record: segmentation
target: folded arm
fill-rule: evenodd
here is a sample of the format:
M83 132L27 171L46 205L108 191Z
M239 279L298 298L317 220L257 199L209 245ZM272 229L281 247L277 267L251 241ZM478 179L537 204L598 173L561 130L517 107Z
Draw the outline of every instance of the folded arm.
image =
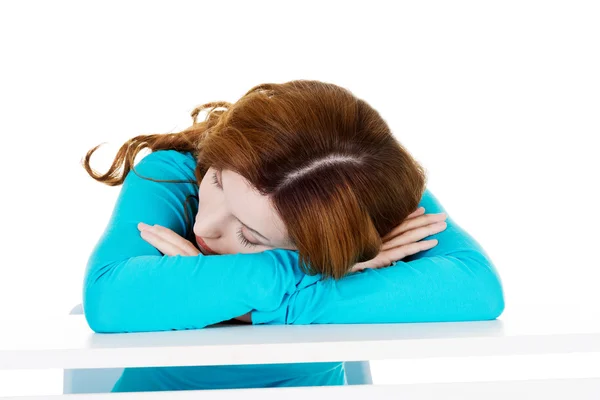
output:
M198 187L190 183L169 183L146 180L130 171L125 180L106 229L88 258L83 287L83 301L84 313L90 327L97 332L126 332L195 329L241 316L253 310L269 311L279 307L285 296L295 291L297 282L302 275L298 267L298 253L277 249L251 254L233 254L214 256L165 256L140 236L137 226L139 222L162 225L187 238L190 233L184 217L184 201L189 194L197 194ZM136 171L142 176L160 180L194 180L195 161L190 154L169 150L154 152L144 157L136 166Z
M497 318L504 311L504 298L501 280L491 260L476 240L454 222L448 214L446 230L425 239L438 239L438 244L433 248L397 262L395 266L378 269L368 269L348 276L339 280L320 280L318 276L305 278L294 293L288 294L279 308L273 311L253 311L252 316L253 324L365 323L436 322L453 321L486 320ZM427 213L447 212L428 189L427 189L419 206L425 207Z

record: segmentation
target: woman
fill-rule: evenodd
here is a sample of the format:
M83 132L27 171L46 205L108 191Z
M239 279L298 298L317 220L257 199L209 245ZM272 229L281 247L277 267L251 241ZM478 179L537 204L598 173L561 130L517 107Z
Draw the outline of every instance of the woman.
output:
M98 333L196 329L235 318L255 324L365 323L484 320L497 318L504 309L503 289L495 267L481 246L446 215L438 201L425 187L425 171L395 139L385 121L368 104L340 86L316 81L299 80L280 84L257 85L234 104L223 102L205 104L192 112L193 125L180 133L138 136L123 144L107 174L97 175L88 164L97 146L88 152L83 165L93 178L112 186L124 184L107 227L90 256L86 270L83 293L84 314L91 328ZM342 362L249 366L127 368L112 391L134 391L345 384ZM145 147L153 150L131 171L137 153ZM196 123L197 114L205 109L210 109L205 121Z

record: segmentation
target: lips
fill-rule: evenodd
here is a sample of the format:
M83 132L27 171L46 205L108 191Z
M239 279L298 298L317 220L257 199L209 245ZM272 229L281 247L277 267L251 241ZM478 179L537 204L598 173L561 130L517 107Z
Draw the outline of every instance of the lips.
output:
M205 255L215 255L218 254L211 249L210 248L202 239L202 238L196 235L196 239L197 243Z

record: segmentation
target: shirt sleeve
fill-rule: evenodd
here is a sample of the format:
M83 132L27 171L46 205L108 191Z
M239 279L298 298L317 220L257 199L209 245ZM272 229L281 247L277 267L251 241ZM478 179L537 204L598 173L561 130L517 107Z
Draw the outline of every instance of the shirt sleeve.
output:
M198 186L191 183L177 183L155 182L141 178L132 170L126 176L107 226L88 259L83 286L83 304L85 317L92 330L104 333L195 329L234 318L254 310L271 311L279 307L285 297L296 290L296 283L304 276L298 267L298 252L278 249L248 254L243 253L211 256L165 256L141 237L136 225L140 222L162 225L187 238L190 233L184 215L184 203L188 194L198 195ZM195 158L189 153L181 153L174 150L162 150L148 154L135 167L139 175L158 180L194 180ZM194 215L188 211L188 217L193 221Z
M252 313L253 324L370 323L435 322L488 320L497 318L504 311L504 298L501 280L491 260L479 243L447 215L447 229L424 239L438 239L438 244L432 248L399 261L394 266L378 269L368 269L352 274L337 281L330 279L321 281L320 277L305 277L294 293L286 294L282 305L274 311L257 311ZM420 205L426 208L426 213L438 213L446 211L430 191L426 189Z

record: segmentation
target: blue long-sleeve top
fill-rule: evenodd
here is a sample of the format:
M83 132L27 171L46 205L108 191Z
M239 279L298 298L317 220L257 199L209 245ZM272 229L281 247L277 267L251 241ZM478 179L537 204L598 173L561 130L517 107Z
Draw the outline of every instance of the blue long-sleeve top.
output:
M187 195L198 195L198 186L191 183L168 183L145 180L132 171L127 174L106 229L88 259L83 288L84 313L91 330L102 333L198 329L252 312L252 324L375 323L429 322L488 320L497 318L504 311L504 298L501 280L494 265L482 247L448 215L446 229L425 239L438 239L438 245L399 261L395 266L358 272L337 280L305 275L298 266L298 252L284 249L267 250L259 253L204 256L165 256L142 238L137 227L138 222L162 225L187 238L191 237L183 205ZM179 389L186 381L190 388L211 388L273 386L300 386L306 384L343 384L343 366L339 363L317 363L312 364L263 366L127 368L113 391ZM146 156L134 167L139 175L158 180L195 180L196 161L191 153L161 149ZM427 188L419 205L425 207L427 213L438 213L446 211ZM160 370L160 379L146 375ZM255 368L256 374L249 379L248 368ZM177 381L165 378L167 370ZM223 380L223 372L232 378Z

